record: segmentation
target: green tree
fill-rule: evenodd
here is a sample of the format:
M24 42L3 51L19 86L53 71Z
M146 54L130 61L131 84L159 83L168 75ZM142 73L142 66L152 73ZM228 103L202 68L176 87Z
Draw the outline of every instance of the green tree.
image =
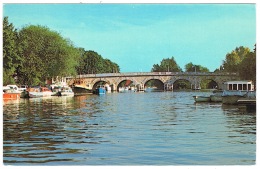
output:
M239 47L238 47L230 53L227 54L225 60L223 62L223 70L226 72L238 72L239 70L239 65L245 57L250 51L250 49L246 47L241 46Z
M239 75L241 79L248 80L252 80L256 85L256 54L255 52L251 52L249 53L248 53L242 61L239 66Z
M8 18L9 17L4 17L3 24L3 85L12 84L16 83L14 78L16 75L15 73L16 69L20 64L22 60L20 56L20 47L18 43L18 33L16 29L14 27L12 23L9 23Z
M48 78L59 76L65 76L77 74L75 68L78 63L80 53L78 49L76 49L68 39L64 39L58 32L52 31L47 27L30 25L31 26L24 27L20 32L20 37L19 41L22 47L22 56L24 60L21 65L18 69L18 74L19 80L25 84L33 85L44 84L44 81Z
M155 64L154 63L152 70L150 71L155 72L180 72L182 71L178 64L176 62L174 58L175 57L170 57L172 58L167 58L162 60L160 64L161 65Z
M120 72L119 66L115 63L109 60L110 59L105 59L95 51L85 51L81 56L80 60L81 60L80 64L77 67L78 74L90 74L107 73L113 73Z
M196 72L194 71L199 72L209 72L209 69L200 65L195 65L191 62L185 65L185 72Z

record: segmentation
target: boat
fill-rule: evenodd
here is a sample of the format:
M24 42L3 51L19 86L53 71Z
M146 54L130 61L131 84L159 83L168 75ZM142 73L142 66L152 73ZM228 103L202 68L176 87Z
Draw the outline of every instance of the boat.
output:
M101 85L97 87L94 93L95 94L100 95L104 95L106 92L105 87L102 85Z
M240 99L244 98L244 96L241 91L230 91L224 90L222 97L222 103L225 104L237 104L237 101Z
M252 81L248 81L244 80L242 81L229 81L224 83L223 86L224 91L222 95L222 103L225 104L238 104L238 100L240 99L246 98L246 94L250 91L254 91L254 84L253 86Z
M214 90L212 95L210 95L210 101L213 102L222 102L222 97L223 91L221 90Z
M210 97L208 96L193 96L193 97L196 103L197 102L210 102Z
M70 87L66 86L64 87L62 87L60 92L61 94L61 96L74 96L74 92L73 91Z
M243 106L247 106L245 107L249 110L256 110L256 91L251 91L247 92L247 93L244 98L238 99L237 104Z
M19 99L21 94L21 92L19 91L17 86L15 85L6 85L8 86L4 86L3 89L3 97L4 101L6 99Z
M46 97L51 96L53 93L51 90L46 87L36 87L32 88L28 88L27 91L30 99L31 98Z
M75 94L76 95L87 94L91 94L92 92L92 86L89 84L83 83L85 82L81 79L76 79L78 80L75 80L72 86L72 89Z
M111 93L111 88L107 83L105 86L105 89L107 93Z

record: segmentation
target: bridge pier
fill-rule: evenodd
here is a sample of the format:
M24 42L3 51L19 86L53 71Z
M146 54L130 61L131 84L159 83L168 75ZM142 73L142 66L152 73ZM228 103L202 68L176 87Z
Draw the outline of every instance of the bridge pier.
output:
M168 83L164 83L164 91L173 91L173 84Z

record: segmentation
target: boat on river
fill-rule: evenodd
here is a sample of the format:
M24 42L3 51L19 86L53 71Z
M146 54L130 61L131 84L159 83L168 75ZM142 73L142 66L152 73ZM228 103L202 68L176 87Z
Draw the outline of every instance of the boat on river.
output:
M53 90L54 95L53 93L52 96L74 96L74 93L72 89L68 86L63 86L65 87L55 87Z
M28 88L27 90L29 99L30 98L46 97L51 96L53 93L51 90L46 87L34 87L32 88Z
M197 102L210 102L210 97L208 96L193 96L193 97L196 103Z
M8 86L4 86L3 89L3 99L19 99L21 94L21 92L19 91L17 86L15 85L6 85Z
M111 93L111 88L109 84L107 84L104 86L107 93Z
M251 91L247 92L247 93L244 98L238 99L237 104L242 106L246 106L248 108L246 109L252 110L256 110L256 91Z
M70 87L66 86L67 87L62 87L60 92L61 94L61 96L74 96L74 92L73 91Z
M212 95L210 95L210 101L213 102L222 102L222 97L223 91L221 90L214 90Z
M76 79L73 84L72 87L72 89L76 96L77 95L86 94L90 94L94 91L92 91L92 86L90 84L86 84L82 79Z
M246 94L250 91L253 91L254 89L254 84L253 86L252 81L227 81L229 82L225 82L223 87L224 89L224 91L222 95L222 103L225 104L238 104L238 100L241 99L246 98Z
M101 85L97 87L94 93L95 94L99 95L103 95L106 94L106 90L104 86L102 85Z

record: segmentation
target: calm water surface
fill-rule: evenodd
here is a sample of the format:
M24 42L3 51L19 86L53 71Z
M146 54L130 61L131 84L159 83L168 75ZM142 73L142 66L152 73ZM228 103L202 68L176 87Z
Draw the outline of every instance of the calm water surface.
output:
M248 112L244 109L236 106L223 106L219 103L207 103L195 104L192 96L196 93L190 92L156 92L152 93L113 93L102 96L91 95L74 97L53 97L42 99L22 99L18 102L5 102L3 108L3 161L5 165L254 165L256 158L256 112Z

